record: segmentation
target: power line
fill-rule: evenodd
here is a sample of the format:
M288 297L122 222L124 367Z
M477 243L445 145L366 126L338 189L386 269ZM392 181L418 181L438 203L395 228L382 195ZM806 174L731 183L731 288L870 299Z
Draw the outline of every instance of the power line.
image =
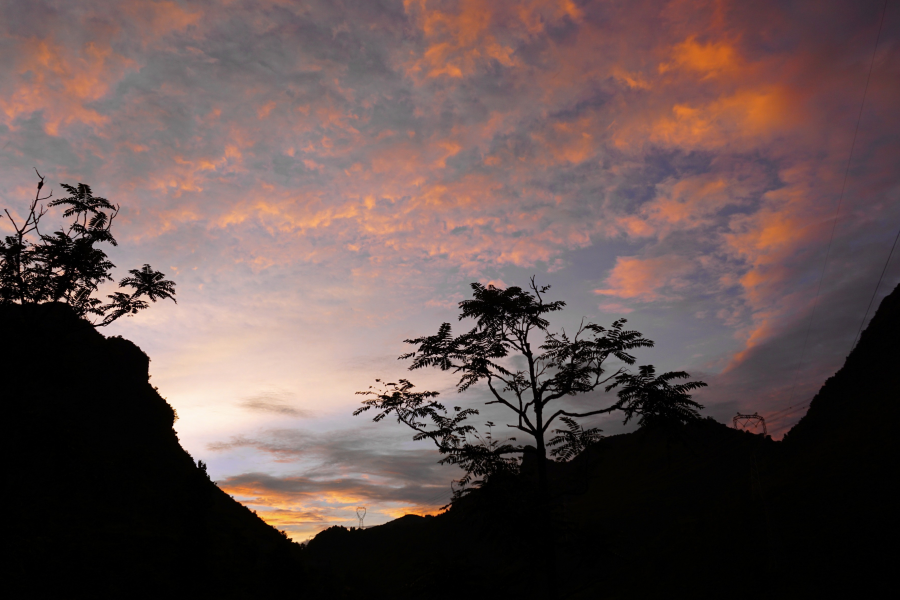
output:
M877 293L891 259L895 248L900 237L900 228L898 231L878 281L871 297L865 313L851 347L851 352L857 343Z
M792 405L784 409L769 414L768 417L769 420L777 420L785 417L789 414L796 411L808 406L808 403L804 403L802 404L798 404Z
M829 259L835 233L838 222L852 158L864 108L869 85L886 12L887 0L885 0L869 70L866 81L861 105L851 145L838 203L834 217L829 243L826 250L825 258L815 294L812 310L810 315L797 369L798 376L805 357L805 353L812 324L817 306L818 299ZM789 399L792 402L798 379L795 375Z
M789 412L795 408L801 408L807 405L806 401L801 403L797 403L789 406L777 411L770 413L770 417L778 415L785 412Z
M442 501L449 496L447 491L443 491L438 494L429 498L424 500L422 503L423 506L427 506L436 504Z
M792 419L798 415L800 411L801 411L809 406L808 404L798 405L795 409L788 411L784 411L781 413L769 416L769 420L773 423L781 423L788 420Z

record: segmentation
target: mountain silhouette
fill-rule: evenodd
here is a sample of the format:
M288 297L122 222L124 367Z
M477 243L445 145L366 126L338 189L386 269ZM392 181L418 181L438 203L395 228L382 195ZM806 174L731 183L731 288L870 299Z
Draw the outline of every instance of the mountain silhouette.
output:
M507 596L565 598L694 597L870 597L884 592L897 560L897 435L900 287L887 296L842 368L825 383L798 424L779 442L704 419L680 427L644 427L633 433L604 438L567 463L552 463L549 476L553 494L552 536L535 532L535 468L527 455L518 473L497 476L435 517L408 516L363 530L333 527L321 532L303 550L215 486L202 466L181 448L173 426L175 412L149 382L149 359L135 344L118 337L104 337L64 304L0 306L2 383L0 397L5 414L2 531L5 547L4 588L11 597L157 598L172 597L273 598L287 595L311 598L442 598ZM552 540L557 574L548 588L545 581L547 540Z
M782 565L794 574L793 591L802 592L806 581L813 581L829 594L842 593L856 596L881 592L900 557L895 541L899 531L897 513L900 497L897 473L899 454L897 428L900 411L900 285L882 303L841 369L825 383L810 403L809 410L779 443L779 452L768 461L774 526L781 531L783 556L792 563Z
M633 433L604 438L568 463L551 463L550 478L554 495L554 542L558 575L549 590L538 591L548 555L535 528L534 469L526 454L519 475L496 478L454 504L448 511L433 517L409 516L362 531L333 527L320 533L308 545L309 566L319 573L330 598L453 598L468 595L571 598L688 597L870 597L887 590L897 557L898 454L896 429L900 384L896 369L900 362L900 286L884 300L843 367L825 383L798 424L780 442L705 419L677 428L644 427Z
M149 359L136 345L119 337L106 338L64 304L0 305L0 321L4 334L0 352L3 382L0 388L5 424L1 442L4 461L3 493L4 591L15 598L84 598L241 597L269 597L288 592L296 593L304 578L300 561L301 549L214 485L203 466L182 449L173 427L175 412L149 382Z

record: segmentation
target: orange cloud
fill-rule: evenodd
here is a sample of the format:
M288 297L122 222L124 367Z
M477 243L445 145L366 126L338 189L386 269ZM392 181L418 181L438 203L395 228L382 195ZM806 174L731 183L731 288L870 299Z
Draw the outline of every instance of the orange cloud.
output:
M78 14L75 21L67 21L65 26L71 30L91 31L90 40L78 44L60 37L34 35L17 39L14 68L16 78L11 92L0 95L0 109L6 125L14 127L16 119L39 113L43 116L45 130L49 135L58 136L62 127L78 124L90 127L99 132L111 119L92 105L109 94L113 87L127 72L139 70L139 62L113 49L113 43L122 32L122 28L114 24L115 16L130 23L146 45L173 32L182 30L197 22L201 13L187 10L170 1L122 3L118 4L112 14L98 21L87 11Z
M427 0L419 0L416 7L423 33L430 43L421 58L408 67L408 73L424 72L430 78L444 76L459 78L473 71L476 63L484 60L495 59L506 65L513 64L510 56L511 48L505 47L498 43L490 31L492 15L489 4L478 0L465 0L461 3L457 12L442 11L429 8ZM404 6L409 13L413 3L407 0Z
M152 2L124 2L118 5L118 10L122 11L128 20L137 25L137 33L145 43L152 43L169 34L182 31L199 22L203 16L202 11L195 7L186 8L181 4L171 0L156 0Z
M532 133L532 138L547 150L552 160L545 163L547 166L559 163L578 164L592 157L599 149L599 144L592 133L596 128L593 117L585 117L573 122L559 122L555 123L544 131Z
M514 3L492 2L481 0L463 0L454 6L455 10L442 10L431 7L434 3L427 0L404 0L405 11L416 19L429 45L420 56L407 64L406 71L411 75L423 74L428 78L446 77L456 79L470 76L480 67L494 61L506 67L519 67L522 63L514 56L516 45L523 39L543 33L548 25L566 19L577 21L582 18L582 12L572 0L532 0Z
M17 118L39 112L43 113L46 131L51 135L58 135L61 127L75 122L99 128L107 122L108 118L87 105L102 98L127 69L136 67L134 62L113 53L111 49L91 42L84 45L79 52L73 54L64 46L45 40L30 38L21 42L18 46L16 69L18 80L12 93L5 97L0 96L0 106L8 126L13 127Z
M645 302L650 302L671 299L671 295L659 291L666 287L675 290L684 288L686 284L683 277L692 271L693 267L681 257L671 256L643 259L636 257L624 257L620 256L606 280L608 288L593 290L597 294L606 295L626 299L634 299Z
M717 150L723 148L758 144L775 135L783 135L783 126L797 127L799 123L791 123L789 118L794 114L787 94L778 86L769 86L764 88L748 89L724 95L709 103L694 105L687 103L676 103L670 106L668 113L658 114L649 122L630 122L617 132L614 137L616 145L621 148L633 148L643 142L687 149Z
M674 68L680 67L704 73L704 78L711 77L726 71L735 71L740 67L734 47L725 41L717 41L701 44L696 41L696 36L692 36L672 49L673 61L659 64L659 73L664 73Z

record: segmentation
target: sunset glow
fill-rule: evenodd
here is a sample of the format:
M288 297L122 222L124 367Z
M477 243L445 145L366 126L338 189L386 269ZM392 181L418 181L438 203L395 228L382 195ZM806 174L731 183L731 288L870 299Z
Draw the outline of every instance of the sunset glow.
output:
M36 166L58 196L59 183L84 183L122 207L117 221L119 246L109 253L121 272L146 260L177 283L178 300L116 323L103 333L130 338L150 355L152 382L181 416L175 426L185 450L208 463L221 488L300 541L331 524L356 524L356 506L368 506L367 524L436 511L449 500L456 469L435 464L439 456L426 442L412 443L406 428L350 415L375 377L410 377L419 388L440 390L449 401L482 408L483 389L457 396L449 376L405 371L403 339L434 333L441 322L453 321L472 281L523 286L532 274L570 307L556 324L571 327L583 316L605 325L622 316L657 345L637 355L639 363L686 371L710 384L696 396L709 416L728 423L736 411L773 413L812 395L848 354L900 221L900 11L890 5L873 58L883 2L646 2L589 0L185 1L37 1L0 7L0 151L2 207L19 216L34 194ZM900 261L892 262L878 291L879 299L900 282ZM787 413L768 427L779 438L803 413ZM625 431L620 417L597 420L607 435Z

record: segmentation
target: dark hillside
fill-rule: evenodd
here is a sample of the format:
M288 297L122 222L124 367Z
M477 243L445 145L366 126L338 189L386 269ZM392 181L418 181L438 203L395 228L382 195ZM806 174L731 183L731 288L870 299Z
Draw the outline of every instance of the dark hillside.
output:
M15 597L83 597L156 598L191 594L200 597L265 597L302 588L297 546L216 487L180 445L172 427L175 413L148 381L149 359L135 344L121 338L105 338L63 304L0 307L2 383L0 394L4 414L2 444L4 462L2 535L5 548L4 587Z
M900 503L898 480L898 460L900 456L897 433L900 408L900 286L885 299L842 368L827 381L812 401L807 415L784 437L778 462L772 461L770 468L773 507L779 520L777 527L782 531L784 556L791 559L791 569L803 574L797 581L807 580L854 595L882 583L895 568L900 555L895 542L898 531L897 507Z
M883 300L876 313L842 368L824 384L813 400L807 413L785 437L786 446L801 452L824 445L831 447L849 444L869 452L885 443L894 444L896 435L878 435L895 431L895 420L900 412L900 343L900 286Z
M900 359L900 287L884 301L844 367L822 387L809 412L781 443L732 429L709 419L671 430L649 429L604 439L569 463L553 465L555 544L559 576L550 598L739 597L809 598L874 596L884 590L897 560L897 437L895 433L900 387L896 372ZM534 563L529 556L549 554L537 544L536 507L532 500L528 460L517 477L492 481L435 518L408 517L363 531L330 528L312 540L307 551L310 564L330 575L329 597L454 598L467 595L537 597L542 562Z
M557 491L555 515L557 559L562 576L553 591L560 598L656 597L670 594L717 595L723 580L714 574L728 572L736 563L747 569L765 569L767 560L765 531L748 535L743 518L756 510L757 501L748 476L751 452L759 445L757 436L732 430L712 421L704 421L676 434L646 430L603 440L569 464L556 465L552 477ZM461 585L477 591L479 598L504 594L526 598L540 597L538 572L527 558L531 552L544 553L535 540L536 509L531 500L527 475L514 480L494 482L457 503L445 514L427 518L410 516L362 531L331 528L309 543L309 560L317 570L328 571L338 584L330 592L331 597L458 598Z

